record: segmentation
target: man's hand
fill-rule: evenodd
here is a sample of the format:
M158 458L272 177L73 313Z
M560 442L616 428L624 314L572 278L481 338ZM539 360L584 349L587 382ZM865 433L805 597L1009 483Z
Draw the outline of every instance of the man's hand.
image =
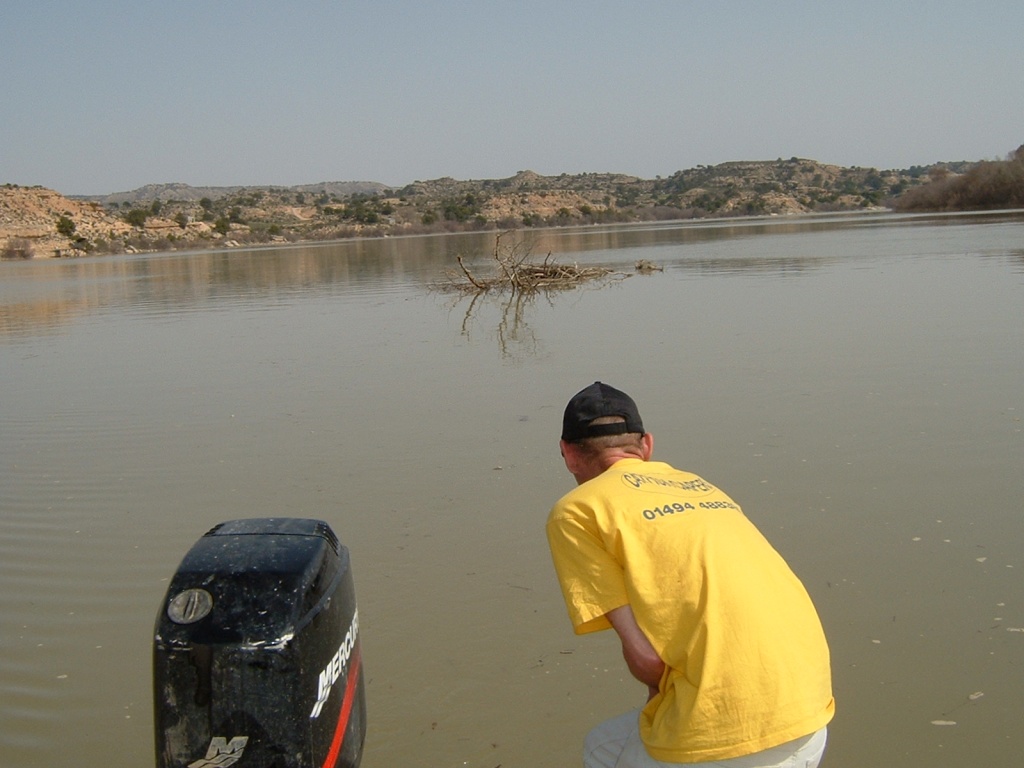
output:
M649 700L657 694L665 665L644 633L639 627L630 606L627 604L608 612L606 616L619 636L622 645L623 655L630 673L638 680L649 687Z

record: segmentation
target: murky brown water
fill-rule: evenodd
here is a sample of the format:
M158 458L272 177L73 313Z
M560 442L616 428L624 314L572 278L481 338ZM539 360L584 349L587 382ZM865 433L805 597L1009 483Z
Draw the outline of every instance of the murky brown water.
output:
M182 555L212 524L239 517L286 515L324 518L350 549L360 608L369 714L364 766L574 767L587 727L642 700L610 636L573 637L551 571L541 526L549 506L572 482L558 458L557 436L564 399L598 377L632 392L656 438L656 455L704 475L734 496L798 571L819 607L832 646L837 707L826 767L1014 765L1024 749L1020 671L1024 655L1024 214L933 217L866 216L535 232L533 252L626 270L648 258L665 271L508 306L493 297L473 303L427 289L460 254L484 259L494 243L487 235L382 240L302 248L0 264L0 765L23 768L152 766L151 636L158 603Z

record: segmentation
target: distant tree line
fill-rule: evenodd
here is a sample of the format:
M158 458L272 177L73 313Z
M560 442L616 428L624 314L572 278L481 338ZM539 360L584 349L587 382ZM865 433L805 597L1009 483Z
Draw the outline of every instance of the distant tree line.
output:
M958 211L996 209L1024 207L1024 145L1020 145L1005 161L987 161L976 164L957 176L941 170L932 172L932 179L929 183L910 189L894 201L894 208L899 211Z

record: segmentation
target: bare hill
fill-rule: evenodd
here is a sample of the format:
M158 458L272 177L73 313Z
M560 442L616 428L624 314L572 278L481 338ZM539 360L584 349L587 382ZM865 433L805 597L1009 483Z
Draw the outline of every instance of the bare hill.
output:
M181 183L150 184L130 191L115 193L103 196L83 196L79 199L87 199L107 205L113 203L121 204L158 201L165 202L177 201L188 202L197 202L203 199L217 200L235 195L265 191L284 191L333 194L343 196L358 194L378 194L388 189L387 185L376 182L353 181L355 182L326 182L288 187L274 186L193 186Z

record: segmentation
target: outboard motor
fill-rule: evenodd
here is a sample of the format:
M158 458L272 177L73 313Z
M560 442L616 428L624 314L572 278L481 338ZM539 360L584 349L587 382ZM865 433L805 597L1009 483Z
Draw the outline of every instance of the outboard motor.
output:
M262 518L228 521L215 527L194 543L172 579L156 621L153 660L157 768L312 768L357 768L361 758L366 726L365 700L360 653L358 614L348 552L325 522L305 519Z

